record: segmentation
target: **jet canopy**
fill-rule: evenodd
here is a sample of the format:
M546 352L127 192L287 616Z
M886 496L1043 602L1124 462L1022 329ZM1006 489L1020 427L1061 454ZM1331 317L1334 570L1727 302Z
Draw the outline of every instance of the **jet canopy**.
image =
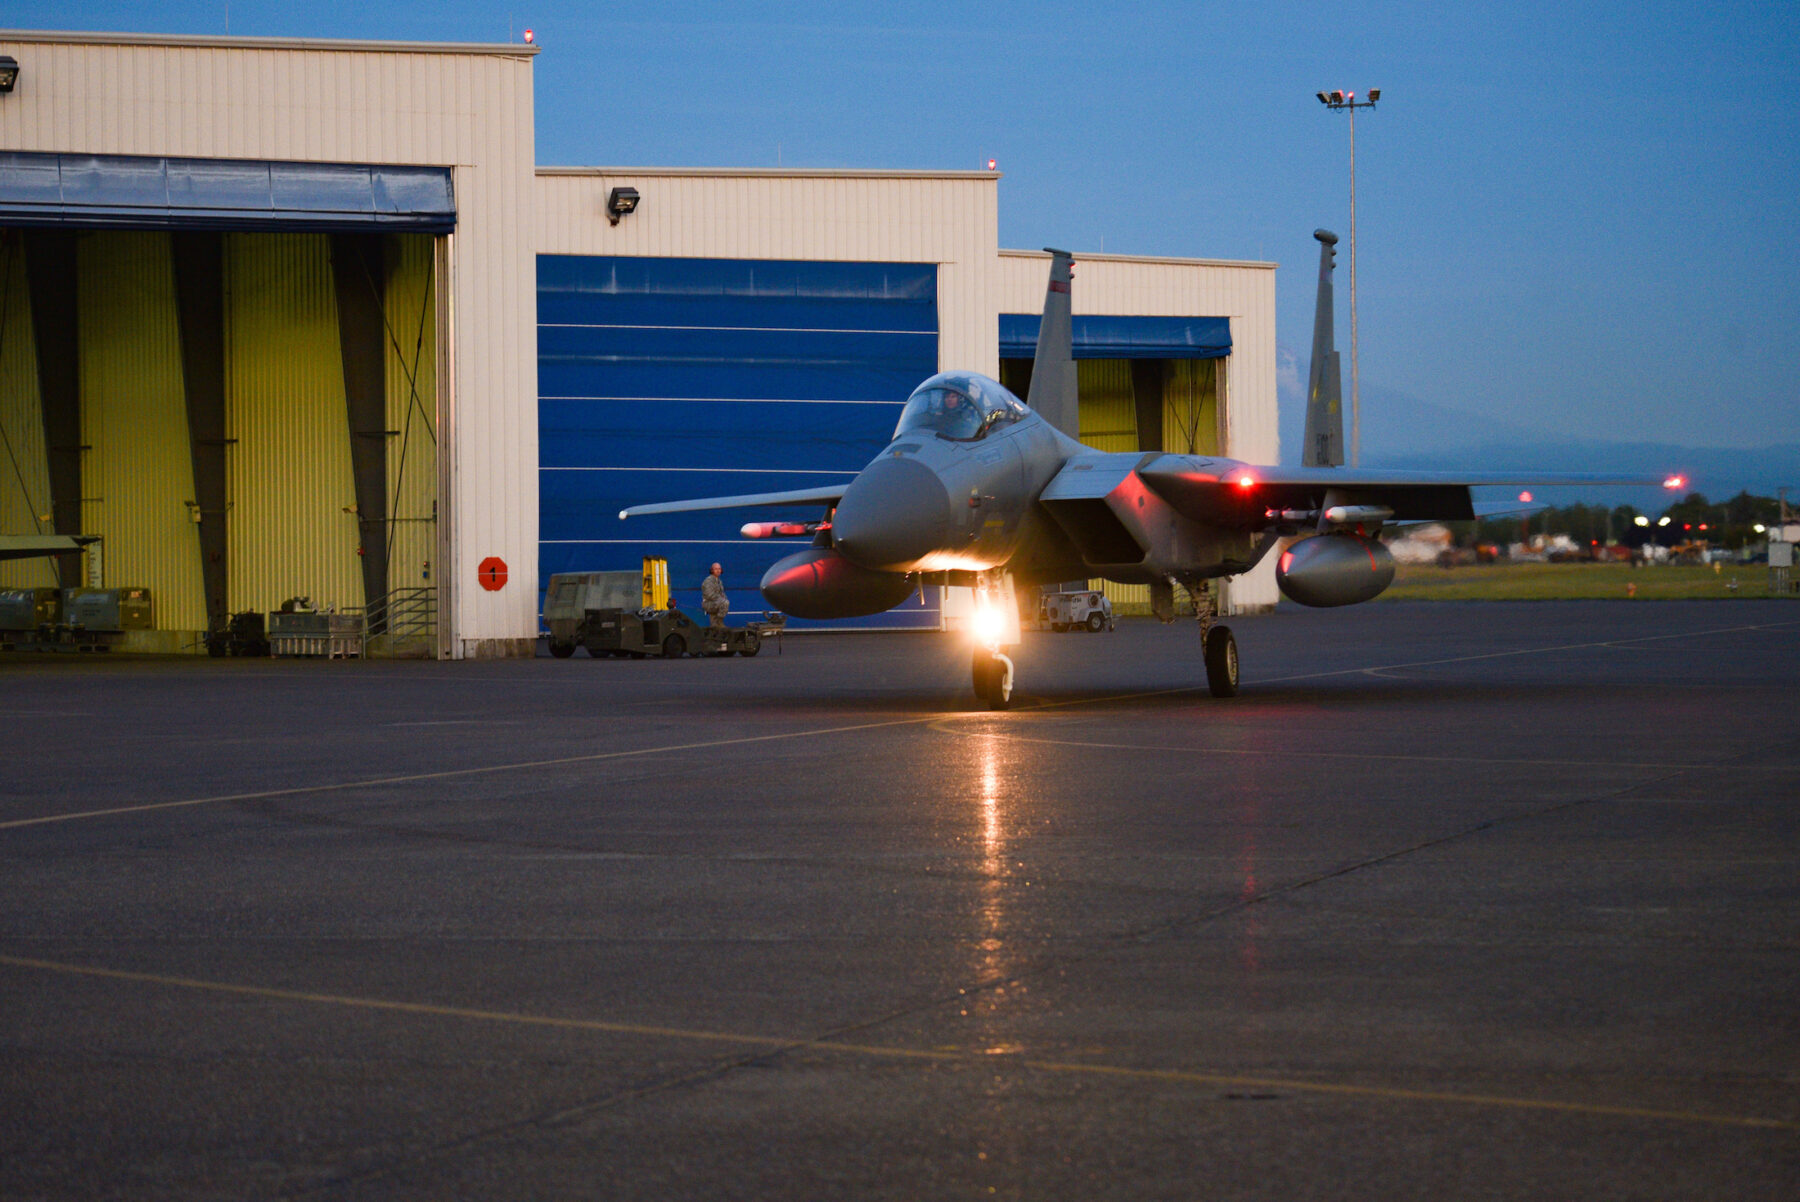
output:
M971 441L983 438L996 427L1020 420L1029 412L1023 403L995 380L977 373L941 373L923 382L907 400L893 436L930 432L948 440Z

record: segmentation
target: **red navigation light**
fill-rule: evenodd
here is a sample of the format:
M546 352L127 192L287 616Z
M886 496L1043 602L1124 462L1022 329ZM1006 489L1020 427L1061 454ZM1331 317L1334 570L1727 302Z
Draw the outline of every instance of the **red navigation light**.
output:
M986 169L989 171L993 171L997 170L997 160L990 157L987 161Z
M532 44L534 41L534 30L527 28L523 33L523 41L527 44Z
M1256 482L1253 476L1246 473L1238 477L1237 482L1238 486L1242 489L1248 489L1253 487Z
M1699 527L1700 530L1705 531L1709 529L1708 523L1701 523Z
M1665 489L1674 490L1679 489L1685 486L1687 482L1684 476L1677 474L1666 478L1662 485Z
M1531 503L1533 499L1532 494L1528 491L1522 491L1519 495L1519 501L1522 503Z

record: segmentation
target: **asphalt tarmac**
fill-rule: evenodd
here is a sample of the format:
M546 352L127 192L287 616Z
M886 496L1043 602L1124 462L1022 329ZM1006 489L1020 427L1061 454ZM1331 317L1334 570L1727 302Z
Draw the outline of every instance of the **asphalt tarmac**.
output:
M973 708L965 646L941 635L792 637L754 659L420 663L0 656L7 719L0 785L0 1197L29 1198L1784 1199L1800 1197L1800 605L1740 603L1392 604L1236 620L1246 683L1230 702L1207 696L1194 628L1127 620L1113 634L1030 634L1019 652L1019 708L1000 715Z

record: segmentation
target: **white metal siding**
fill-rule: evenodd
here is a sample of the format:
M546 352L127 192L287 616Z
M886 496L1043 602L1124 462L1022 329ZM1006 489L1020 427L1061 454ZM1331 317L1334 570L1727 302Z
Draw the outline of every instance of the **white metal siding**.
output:
M544 169L537 174L538 253L558 254L939 263L939 365L997 374L997 322L993 286L997 255L997 177L987 173L841 173L753 171L708 172L634 168L628 169ZM642 197L638 210L612 227L605 214L606 196L617 186L635 187Z
M454 631L448 646L455 655L526 649L535 631L535 595L531 578L537 543L536 361L534 295L535 211L532 51L522 47L461 48L52 34L4 32L0 47L22 65L17 90L0 105L0 146L25 151L441 165L453 167L458 219L446 342L453 356L444 384L455 383L444 428L460 436L439 451L457 458L448 473L455 487L442 499L453 555L437 581ZM479 588L474 567L487 555L500 555L512 568L512 581L498 593Z

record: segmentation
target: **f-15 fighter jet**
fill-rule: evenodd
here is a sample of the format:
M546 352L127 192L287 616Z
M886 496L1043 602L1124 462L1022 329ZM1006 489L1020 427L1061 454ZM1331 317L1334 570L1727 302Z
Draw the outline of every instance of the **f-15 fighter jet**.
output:
M1071 321L1072 255L1054 250L1027 405L991 377L969 372L940 372L921 383L906 402L890 444L850 481L804 489L639 505L622 510L620 517L724 508L817 504L827 507L821 521L744 525L749 537L811 536L811 546L770 566L760 585L769 604L797 617L824 619L864 616L892 609L925 583L973 586L977 599L972 674L978 700L998 710L1011 704L1015 675L1003 648L1020 641L1014 586L1092 577L1150 586L1153 611L1166 622L1174 618L1176 585L1193 597L1210 693L1234 696L1240 687L1237 648L1230 628L1218 623L1212 581L1246 573L1284 542L1274 574L1282 593L1305 606L1338 606L1370 600L1391 583L1395 562L1377 536L1384 523L1474 518L1471 485L1647 483L1633 478L1557 474L1400 472L1342 468L1341 384L1332 321L1335 234L1322 230L1304 467L1286 468L1193 454L1096 452L1080 444Z

